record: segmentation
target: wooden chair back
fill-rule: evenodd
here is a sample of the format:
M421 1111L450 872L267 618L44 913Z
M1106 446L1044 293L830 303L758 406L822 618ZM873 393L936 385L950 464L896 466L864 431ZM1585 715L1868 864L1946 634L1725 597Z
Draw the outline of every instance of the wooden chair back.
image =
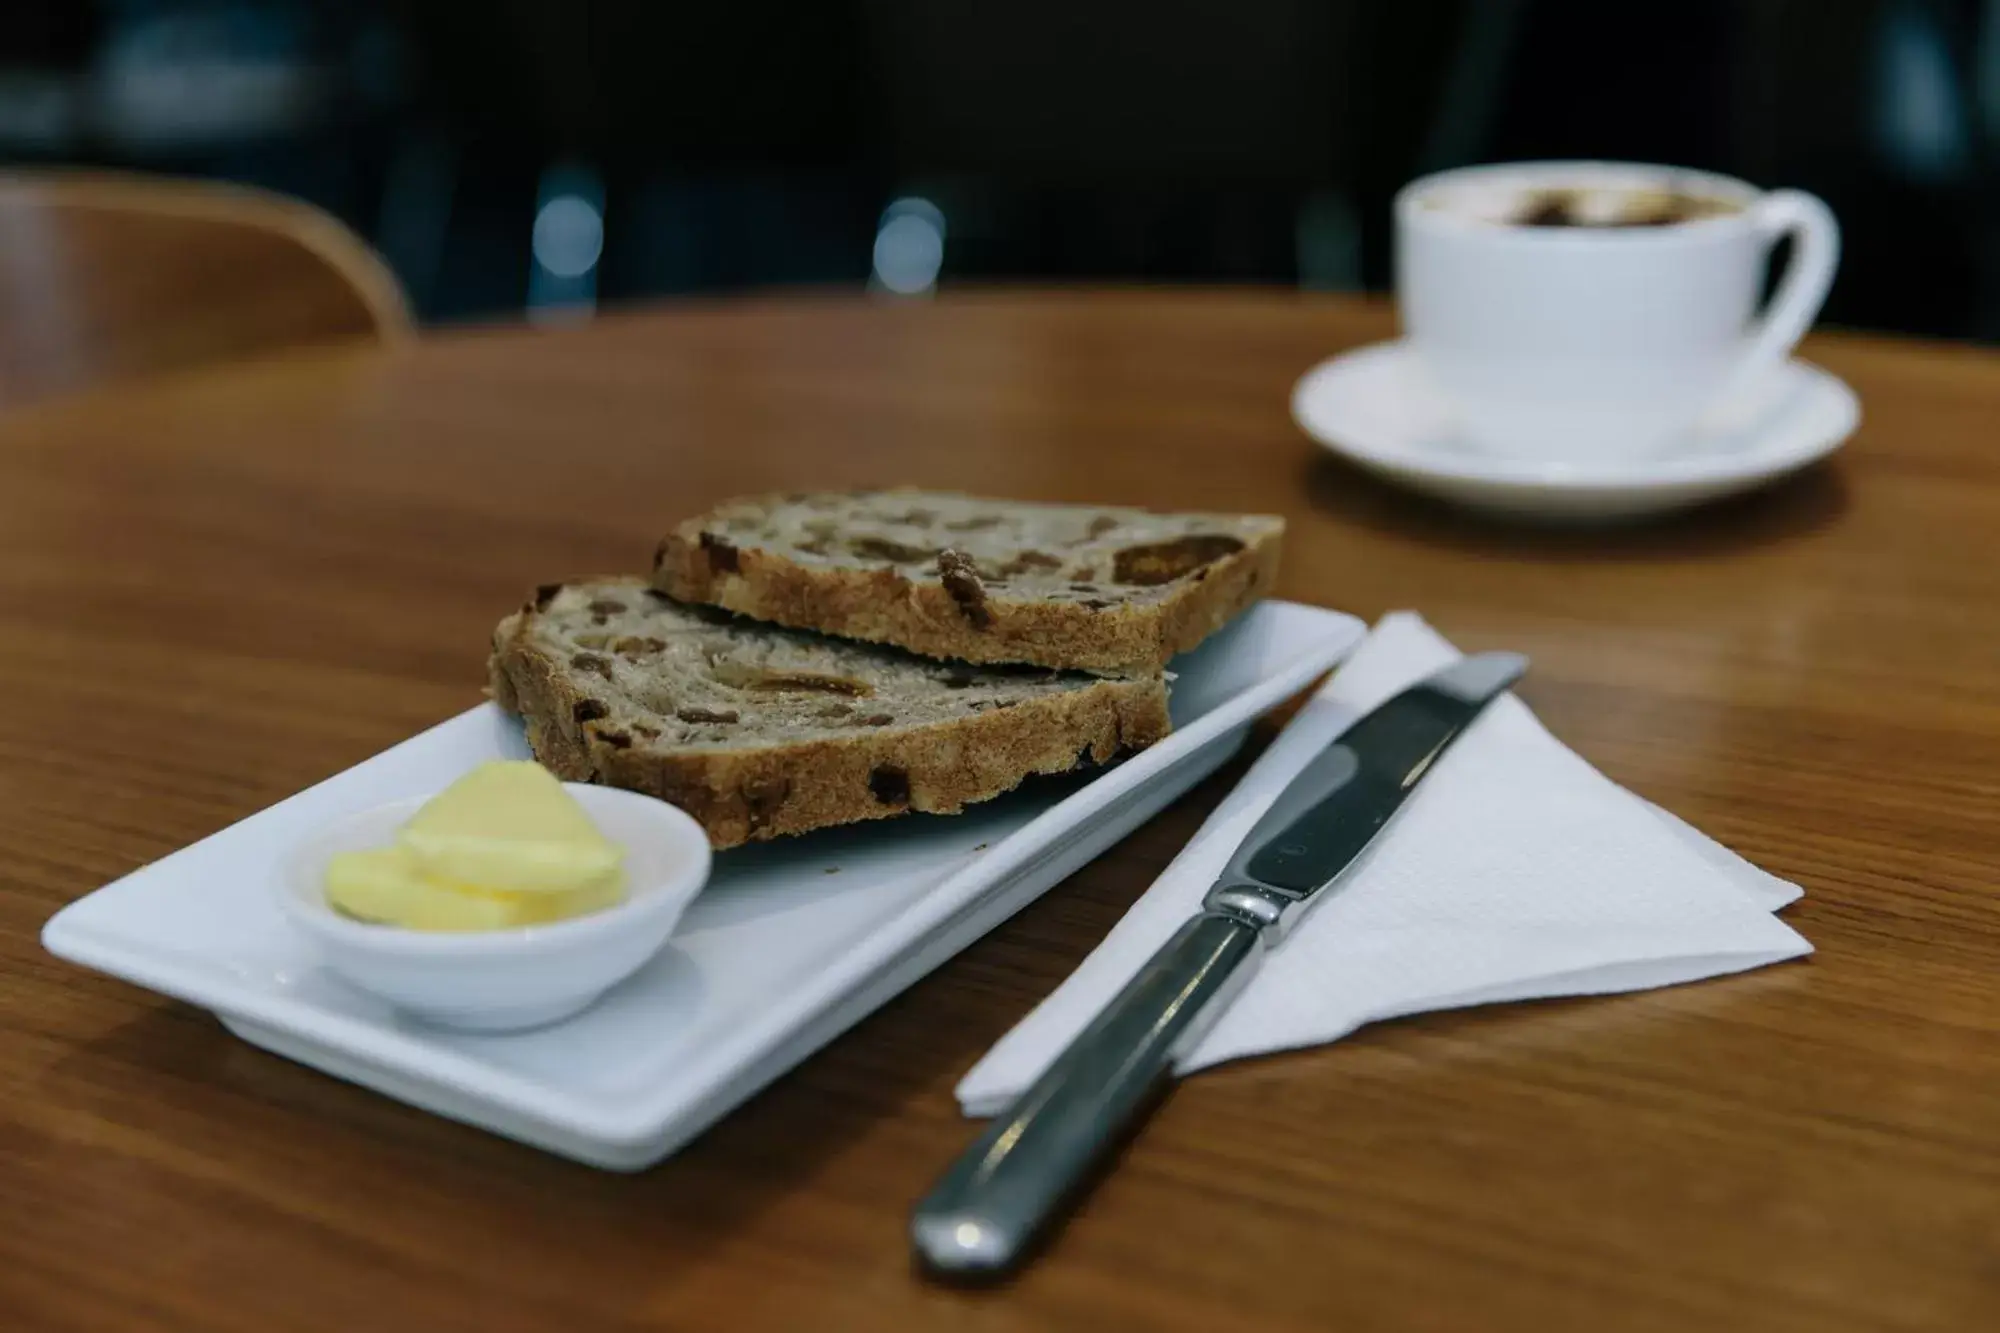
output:
M112 381L337 339L398 340L414 328L409 304L394 276L369 246L334 218L309 205L257 190L212 183L108 174L51 172L0 175L0 408Z

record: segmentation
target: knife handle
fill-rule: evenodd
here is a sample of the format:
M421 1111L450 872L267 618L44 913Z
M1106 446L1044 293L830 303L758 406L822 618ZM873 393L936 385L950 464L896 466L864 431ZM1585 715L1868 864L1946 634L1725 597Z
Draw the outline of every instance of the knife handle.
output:
M948 1169L912 1215L912 1242L922 1261L939 1273L970 1278L1000 1275L1024 1257L1028 1245L1079 1187L1092 1163L1150 1108L1154 1097L1172 1073L1174 1062L1197 1043L1252 974L1260 948L1260 929L1234 916L1208 912L1186 922L1047 1069Z

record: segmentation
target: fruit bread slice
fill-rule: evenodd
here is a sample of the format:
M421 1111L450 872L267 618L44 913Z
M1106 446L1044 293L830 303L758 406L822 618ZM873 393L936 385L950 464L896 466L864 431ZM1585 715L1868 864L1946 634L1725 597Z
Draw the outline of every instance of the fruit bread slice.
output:
M1150 512L1136 509L1022 503L910 490L789 495L734 500L680 525L658 546L654 574L655 586L681 600L713 604L761 620L895 646L933 657L1108 671L1157 672L1173 654L1189 649L1256 600L1275 580L1284 523L1274 516Z
M648 792L683 808L703 825L716 848L916 810L945 813L1003 794L1031 774L1068 771L1153 743L1171 728L1161 673L1111 678L1034 668L977 667L933 661L879 646L839 642L674 602L635 578L546 586L495 630L490 672L494 700L524 718L535 757L559 776Z

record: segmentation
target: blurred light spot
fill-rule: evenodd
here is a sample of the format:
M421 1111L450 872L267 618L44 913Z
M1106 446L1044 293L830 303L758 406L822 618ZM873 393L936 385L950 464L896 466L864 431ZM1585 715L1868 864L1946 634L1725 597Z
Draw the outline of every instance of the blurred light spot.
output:
M908 296L933 291L943 264L946 229L944 214L934 203L916 196L893 201L884 211L873 246L873 282L889 291Z
M536 262L551 275L565 279L581 277L596 265L603 249L603 219L597 207L578 195L564 194L549 199L538 211L532 228L532 252Z
M1978 28L1979 34L1974 63L1976 88L1986 133L1990 137L2000 137L2000 0L1985 0Z
M1882 152L1907 178L1935 184L1961 176L1969 164L1970 148L1963 93L1943 33L1932 13L1905 3L1887 17L1876 52L1875 133Z
M1361 224L1357 208L1344 194L1330 189L1312 192L1302 201L1296 219L1295 253L1300 287L1310 290L1358 290L1362 287Z

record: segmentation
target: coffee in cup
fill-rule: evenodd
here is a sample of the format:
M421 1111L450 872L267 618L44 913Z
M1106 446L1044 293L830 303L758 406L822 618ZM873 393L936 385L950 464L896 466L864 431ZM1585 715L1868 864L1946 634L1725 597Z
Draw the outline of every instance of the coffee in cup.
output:
M1578 189L1549 189L1526 194L1514 207L1508 221L1520 227L1599 227L1604 228L1665 226L1741 212L1740 206L1733 201L1708 195L1661 190L1625 191L1590 191Z

